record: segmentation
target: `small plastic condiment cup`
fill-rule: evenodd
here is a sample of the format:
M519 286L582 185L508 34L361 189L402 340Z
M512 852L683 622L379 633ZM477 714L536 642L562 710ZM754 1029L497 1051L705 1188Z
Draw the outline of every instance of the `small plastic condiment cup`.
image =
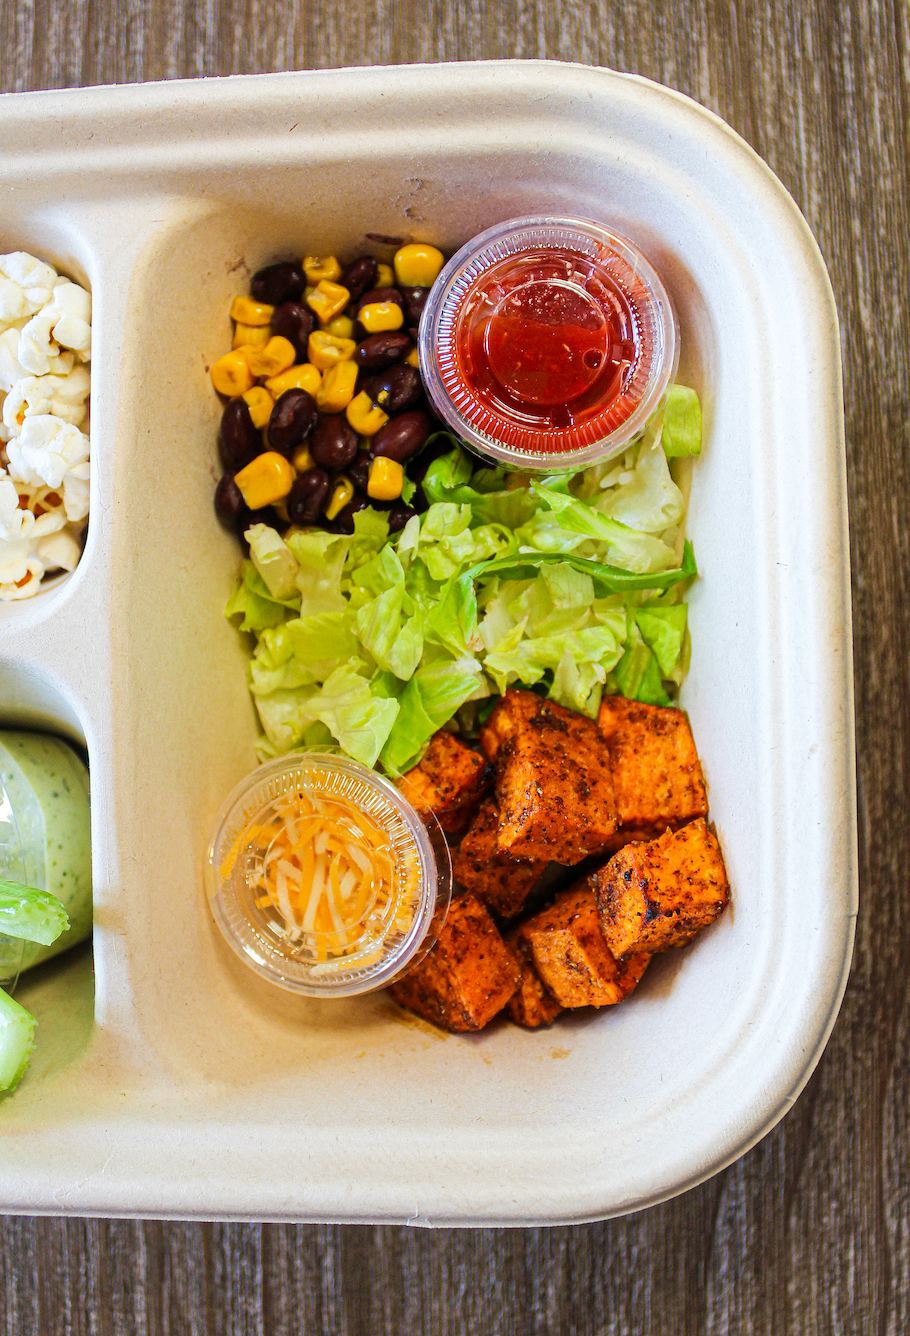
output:
M677 320L669 295L649 261L631 241L591 221L571 218L532 217L503 222L481 233L454 255L435 282L419 324L419 361L427 392L436 412L473 452L495 465L527 472L575 471L614 456L642 431L662 400L677 370L679 343Z
M238 784L221 808L205 860L205 879L213 916L227 943L241 960L267 980L290 991L321 998L350 996L382 989L429 951L448 908L452 888L451 864L445 839L432 817L427 824L397 788L386 779L351 759L320 753L295 753L264 764ZM295 802L309 809L315 800L349 811L355 824L358 811L388 835L392 870L392 895L374 888L360 918L342 947L338 934L305 930L298 918L290 931L286 916L262 888L271 837L297 820ZM301 887L304 899L311 888Z

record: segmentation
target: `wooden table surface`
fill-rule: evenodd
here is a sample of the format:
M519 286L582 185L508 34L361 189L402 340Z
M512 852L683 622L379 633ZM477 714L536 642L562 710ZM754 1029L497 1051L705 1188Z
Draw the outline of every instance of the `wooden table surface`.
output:
M382 1336L642 1333L646 1336L849 1333L902 1336L910 1331L910 1038L908 920L910 721L910 347L908 229L910 8L899 0L599 0L346 0L4 0L0 9L0 87L3 91L330 66L515 57L579 61L646 75L690 95L730 122L778 173L809 221L829 267L840 312L843 341L853 569L861 906L852 978L831 1042L804 1094L782 1124L739 1162L683 1197L621 1220L570 1228L417 1232L403 1227L275 1226L0 1218L0 1336L229 1334Z

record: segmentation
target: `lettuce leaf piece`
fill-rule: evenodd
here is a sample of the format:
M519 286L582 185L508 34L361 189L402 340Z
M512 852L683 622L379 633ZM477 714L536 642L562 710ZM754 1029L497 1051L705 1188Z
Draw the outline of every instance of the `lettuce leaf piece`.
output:
M687 605L683 603L669 606L655 606L647 604L635 611L635 619L643 640L653 652L664 678L672 678L681 655L687 626Z
M598 714L606 675L600 664L578 664L567 646L555 671L548 697L559 704L595 719Z
M304 713L309 721L322 723L347 755L367 766L373 766L388 738L399 712L399 702L393 698L374 694L369 680L362 676L350 665L344 663L329 676L320 690L311 696L304 707Z
M285 601L273 599L268 588L250 560L243 560L241 567L241 579L225 606L225 615L230 619L239 614L243 617L239 630L257 632L281 624L296 608L296 599Z
M469 655L458 659L443 658L417 669L401 694L399 716L382 752L382 764L393 773L402 773L418 762L432 735L468 701L482 699L490 694L489 686L477 660Z
M275 530L264 524L255 524L247 530L245 536L249 544L251 560L268 589L271 597L277 600L295 599L299 596L296 581L299 568L298 563L289 548Z
M555 671L567 654L578 668L583 664L597 667L596 679L602 684L605 680L607 671L617 664L622 654L622 641L617 638L612 628L605 626L595 626L557 635L520 640L513 648L498 649L486 655L484 667L502 694L514 681L532 685L542 680L547 670ZM592 677L586 695L590 693Z
M702 418L699 400L695 390L679 385L673 385L668 393L663 410L663 426L661 442L665 454L668 458L700 455L701 450Z
M658 432L649 431L641 444L631 481L607 491L593 504L596 510L630 528L652 534L660 534L679 522L685 508L683 495L671 478L666 455L661 446Z
M538 504L519 474L507 475L499 469L479 469L472 475L472 465L465 452L456 447L451 453L441 456L430 465L422 483L423 491L429 502L448 502L470 506L472 524L497 524L514 531L528 521L534 513Z
M602 554L605 562L625 570L641 573L660 572L673 566L676 560L674 550L651 534L630 528L571 495L564 479L531 482L531 493L557 515L560 529L594 540L605 549ZM521 544L524 529L517 535Z
M291 689L273 689L270 693L254 695L255 706L269 746L267 755L282 755L301 744L308 724L312 721L306 707L310 699L319 689L315 683L308 686Z
M650 704L666 706L672 704L663 687L658 663L653 653L643 640L637 626L633 623L627 647L616 667L614 676L618 692L628 698Z
M57 898L47 891L28 886L0 877L0 933L46 946L51 944L69 928L71 922L63 905Z
M296 582L300 595L300 615L316 615L345 609L346 601L341 591L341 579L349 549L349 539L345 536L330 534L323 530L297 531L288 537L286 544L298 564Z
M346 606L343 611L325 613L293 619L287 623L287 631L296 661L313 673L315 679L325 681L332 673L339 663L344 663L357 656L359 648L358 642L353 630L349 613Z

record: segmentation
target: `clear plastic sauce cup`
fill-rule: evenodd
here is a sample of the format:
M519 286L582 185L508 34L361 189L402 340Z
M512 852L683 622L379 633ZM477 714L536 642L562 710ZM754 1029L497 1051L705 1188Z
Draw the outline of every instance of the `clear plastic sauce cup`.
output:
M216 924L235 953L263 977L288 990L319 997L347 996L381 989L432 947L435 926L445 914L451 893L451 864L442 832L430 830L394 785L353 760L316 753L298 753L269 762L252 773L229 795L218 818L205 863L207 889Z
M679 340L676 317L667 290L649 262L632 242L590 221L566 218L526 218L500 224L479 235L452 258L433 287L420 323L419 358L428 394L437 413L470 448L495 464L527 471L572 471L611 457L639 433L659 405L677 369Z

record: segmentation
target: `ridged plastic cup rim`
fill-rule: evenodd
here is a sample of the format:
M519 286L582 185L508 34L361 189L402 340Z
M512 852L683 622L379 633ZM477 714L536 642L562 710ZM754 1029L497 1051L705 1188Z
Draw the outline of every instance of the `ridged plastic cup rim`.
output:
M375 991L388 985L421 954L440 904L444 913L451 893L451 869L447 852L438 857L429 831L411 804L390 781L357 762L340 756L304 752L276 758L246 776L229 794L219 812L205 858L205 879L210 907L217 926L234 953L257 974L283 989L312 997L344 997ZM402 941L376 964L354 973L341 967L334 974L326 965L294 960L283 954L255 927L238 898L233 877L222 878L219 869L227 851L261 811L282 794L300 787L302 774L315 772L325 775L344 775L368 785L397 809L415 843L419 865L418 907L412 924Z
M669 294L653 266L633 242L591 220L566 217L534 216L508 220L484 231L463 246L443 268L432 289L421 318L418 336L419 363L426 390L436 413L471 450L497 466L528 472L573 472L613 457L639 435L660 405L676 373L679 356L678 322ZM607 436L576 450L544 452L518 449L508 446L470 421L453 401L439 365L437 352L441 339L448 343L451 337L450 326L471 283L494 262L532 246L545 246L549 234L552 246L593 243L609 248L629 265L648 290L660 335L660 352L655 358L644 394L633 412Z

